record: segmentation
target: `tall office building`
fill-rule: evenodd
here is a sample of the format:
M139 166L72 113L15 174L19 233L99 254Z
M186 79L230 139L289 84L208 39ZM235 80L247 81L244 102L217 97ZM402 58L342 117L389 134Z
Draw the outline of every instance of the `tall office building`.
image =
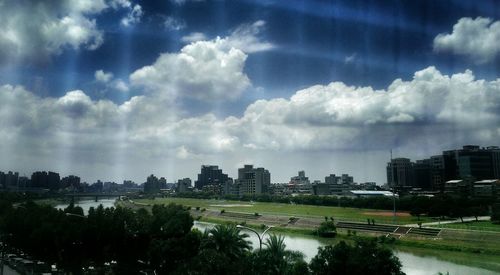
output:
M5 173L0 171L0 188L6 188L5 181Z
M61 186L64 188L68 188L77 189L77 190L81 189L80 181L80 177L72 175L68 175L70 176L63 177L61 180Z
M396 158L391 160L387 165L387 180L390 187L402 188L403 187L409 187L413 186L413 164L410 159L404 158Z
M152 174L147 178L146 184L145 182L144 187L144 192L147 193L158 193L160 190L160 182L158 178Z
M437 155L435 156L431 156L430 161L430 167L431 187L433 190L440 191L444 191L444 184L446 181L447 175L446 177L445 170L445 159L443 155Z
M431 188L432 184L431 167L431 159L425 159L421 160L417 160L413 165L413 169L414 177L413 183L414 187L420 188L426 190L432 189Z
M491 154L492 162L493 174L493 178L496 179L500 179L500 147L496 146L490 146L486 148Z
M263 168L254 168L253 165L244 165L243 168L238 169L238 178L235 183L239 186L239 195L252 194L258 194L267 193L269 189L270 183L270 175L269 171Z
M482 148L476 145L466 145L461 149L444 151L443 155L445 158L445 168L446 180L463 179L471 178L476 180L491 179L495 177L495 170L499 171L498 162L498 151L497 147Z
M31 176L31 183L32 187L37 188L48 188L48 176L47 172L43 171L36 171L38 172L34 172Z
M192 183L190 178L182 178L184 179L179 179L176 185L176 192L178 193L182 193L190 191L191 185Z
M222 185L224 184L230 179L227 174L224 174L221 169L218 168L218 166L212 165L202 165L200 174L198 174L198 178L195 182L195 186L198 190L202 190L204 186L209 185Z
M60 187L60 176L58 173L52 172L49 171L47 175L47 187L51 190L58 190Z

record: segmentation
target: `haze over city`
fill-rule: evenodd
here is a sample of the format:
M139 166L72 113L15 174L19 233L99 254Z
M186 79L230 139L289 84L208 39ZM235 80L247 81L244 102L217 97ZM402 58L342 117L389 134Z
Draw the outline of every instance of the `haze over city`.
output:
M96 1L0 1L0 117L0 168L30 175L33 171L48 170L78 175L90 183L98 179L121 182L127 178L141 183L150 174L167 177L169 181L186 177L194 178L202 164L215 164L232 177L236 177L238 168L250 163L268 169L274 182L286 182L301 169L312 179L323 179L326 175L348 173L358 181L386 182L386 167L392 149L394 157L424 158L468 144L500 145L500 100L499 59L500 23L495 1L423 1L394 5L361 1L338 1L332 4L316 1L179 1L100 0Z

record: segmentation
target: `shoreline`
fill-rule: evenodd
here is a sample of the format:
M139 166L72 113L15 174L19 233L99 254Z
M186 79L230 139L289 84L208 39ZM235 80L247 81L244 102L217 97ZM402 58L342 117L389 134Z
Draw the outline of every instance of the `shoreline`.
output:
M491 245L489 241L483 239L485 234L492 234L492 238L500 237L500 232L493 232L462 230L453 229L449 230L445 228L446 232L445 237L435 238L428 238L420 236L413 236L405 235L401 238L395 239L391 245L405 247L411 247L423 249L459 252L477 255L485 255L496 256L500 258L500 245ZM190 207L191 214L195 220L207 222L228 224L245 223L245 225L259 230L262 224L271 225L275 226L272 231L318 237L314 234L315 230L324 219L318 217L300 218L298 223L284 225L292 216L286 214L278 215L259 214L255 219L251 213L239 213L245 215L242 217L228 216L222 215L218 209L204 209L197 210ZM361 237L378 237L388 235L386 233L356 230L354 234ZM120 201L119 204L125 207L137 208L144 207L148 208L153 205L141 202L136 202ZM354 230L341 229L337 228L338 233L336 238L348 238L348 231L354 232ZM455 239L452 233L456 233L458 235L463 234L459 238ZM238 213L232 212L224 212L229 214Z

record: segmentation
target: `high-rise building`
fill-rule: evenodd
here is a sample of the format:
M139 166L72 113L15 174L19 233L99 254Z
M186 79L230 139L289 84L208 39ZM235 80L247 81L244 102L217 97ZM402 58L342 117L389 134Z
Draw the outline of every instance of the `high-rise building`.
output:
M475 180L495 179L500 177L500 148L496 146L491 146L486 148L475 145L465 145L462 149L442 151L442 155L431 156L430 159L419 160L413 163L408 159L402 158L392 160L387 167L387 179L390 187L393 183L398 187L416 187L424 189L430 189L445 192L445 182L453 183L456 180L469 180L466 182L471 182Z
M443 155L438 155L434 156L431 156L430 161L431 186L433 190L440 191L444 192L444 183L446 182L445 165L445 159Z
M60 187L60 176L58 173L52 172L49 171L47 175L47 187L51 190L58 190Z
M75 190L81 190L80 177L72 175L70 175L61 179L61 186L64 188L69 188Z
M147 193L157 193L160 191L160 187L159 180L157 177L152 174L147 178L146 184L145 182L144 187L144 192Z
M38 172L34 172L31 176L31 183L32 187L37 188L48 188L48 173L44 171L36 171Z
M312 186L310 182L308 177L305 176L305 171L299 171L297 176L295 176L291 177L288 188L293 193L304 193L309 194L313 193Z
M310 184L309 178L305 176L305 171L299 171L298 174L298 176L295 176L291 177L290 182L290 184Z
M159 187L161 189L167 189L167 181L165 177L161 177L158 181Z
M461 149L444 151L443 155L445 158L445 172L447 177L446 180L461 179L471 178L476 180L489 179L494 178L495 170L499 170L498 164L496 160L498 149L492 149L482 148L476 145L466 145ZM496 147L488 147L492 148Z
M230 179L227 174L224 174L221 169L218 168L218 166L212 165L202 165L200 174L198 174L198 178L195 182L195 186L198 190L202 190L204 186L209 185L222 185L224 184Z
M330 174L330 175L325 177L325 183L329 185L338 184L340 183L340 177L339 177L334 174Z
M182 193L190 191L191 185L192 183L190 178L182 178L184 179L179 179L176 185L176 192L178 193Z
M500 179L500 147L496 146L490 146L486 148L491 154L492 159L493 177L495 179Z
M235 184L239 185L239 195L250 194L258 194L267 193L271 182L270 175L269 171L263 168L254 168L253 165L244 165L243 168L238 169L238 178Z
M410 159L404 158L396 158L391 160L387 165L387 180L390 187L394 187L398 188L409 187L413 186L413 164Z
M413 183L414 187L420 188L426 190L432 189L431 188L432 184L431 169L431 159L425 159L421 160L417 160L413 165L413 169L414 177Z
M349 174L342 174L340 178L340 183L343 184L347 184L349 185L354 183L353 177L348 175Z

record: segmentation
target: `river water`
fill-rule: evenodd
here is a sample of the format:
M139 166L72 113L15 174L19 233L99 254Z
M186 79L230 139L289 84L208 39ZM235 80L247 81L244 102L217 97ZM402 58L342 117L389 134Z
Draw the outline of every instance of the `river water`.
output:
M401 262L405 273L409 275L425 275L443 273L441 274L460 275L491 275L500 273L481 268L458 264L440 259L433 256L427 256L417 255L410 252L396 251L394 252ZM320 239L301 235L283 234L285 237L285 242L287 249L300 251L304 254L305 258L308 262L316 255L318 247L328 244ZM83 208L85 214L90 207L97 207L100 203L105 207L110 207L114 206L115 199L103 199L96 202L93 200L86 200L76 201L75 204ZM195 222L194 227L202 231L213 228L216 224L201 222ZM259 247L259 241L254 232L246 231L255 250ZM55 206L60 209L67 207L67 203Z

